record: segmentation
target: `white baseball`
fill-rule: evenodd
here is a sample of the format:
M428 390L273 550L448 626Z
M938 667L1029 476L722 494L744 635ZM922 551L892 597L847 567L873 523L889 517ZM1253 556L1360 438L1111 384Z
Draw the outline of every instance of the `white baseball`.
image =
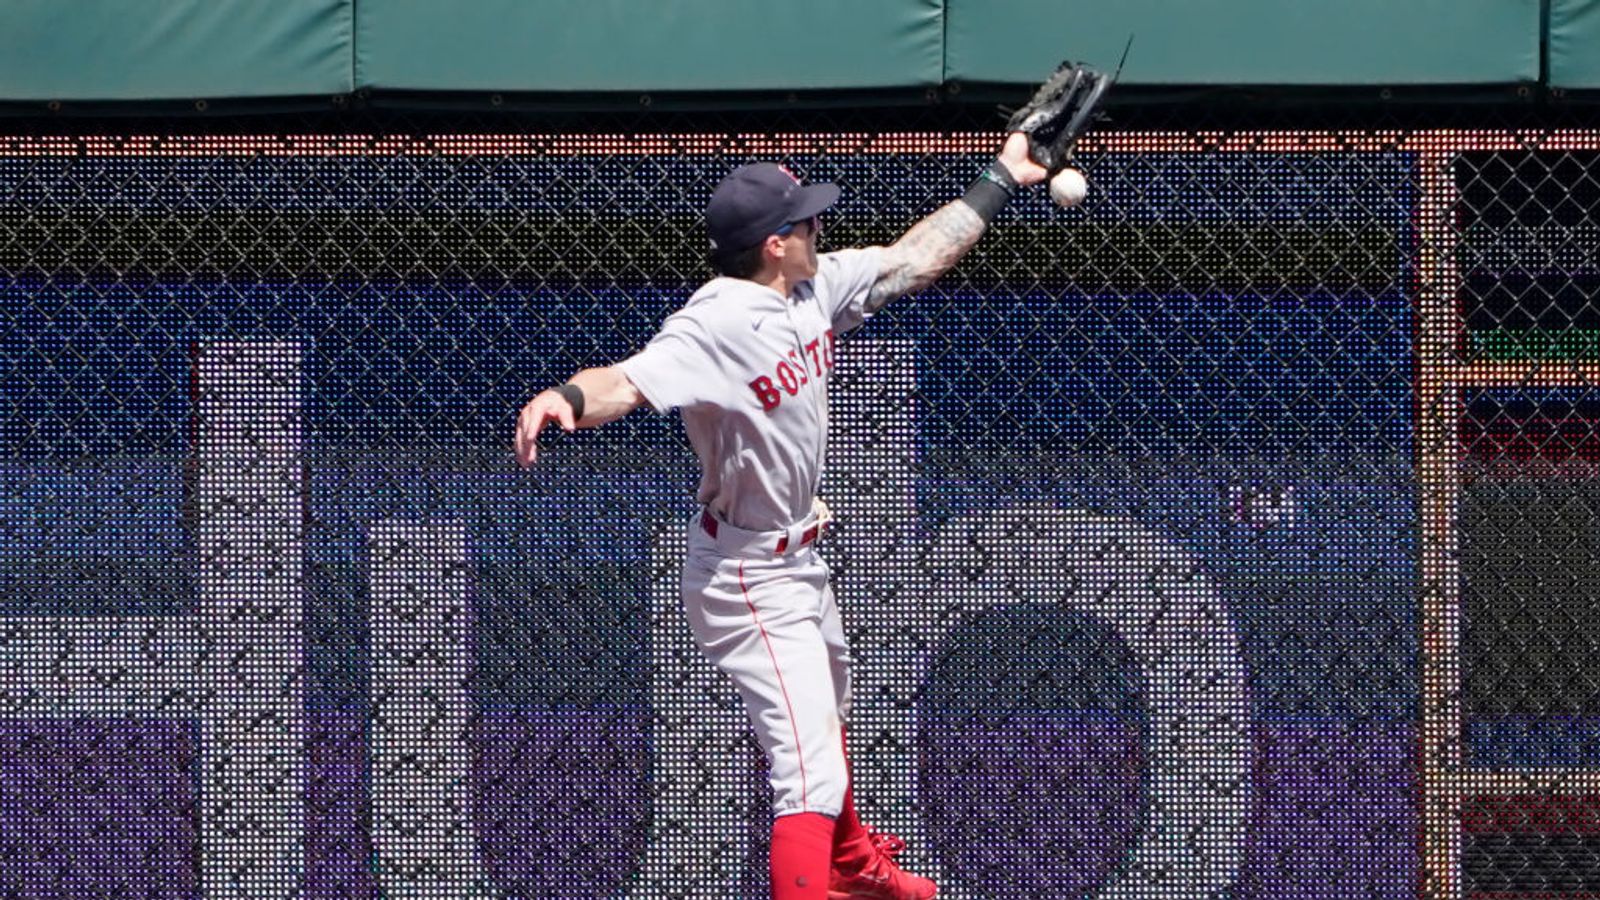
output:
M1086 197L1088 186L1084 175L1076 169L1066 168L1061 171L1050 180L1049 191L1053 200L1063 208L1069 208L1082 202Z

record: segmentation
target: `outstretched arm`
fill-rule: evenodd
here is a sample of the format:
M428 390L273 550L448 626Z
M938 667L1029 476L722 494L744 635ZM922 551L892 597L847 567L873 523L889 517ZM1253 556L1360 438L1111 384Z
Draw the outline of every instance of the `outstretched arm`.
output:
M525 467L532 466L537 456L537 436L549 422L554 421L569 433L580 427L591 428L619 419L644 403L646 399L618 367L584 369L574 375L567 384L582 392L581 418L561 388L547 389L536 396L520 411L515 440L518 462Z
M952 202L917 223L892 245L883 249L880 273L864 304L867 313L876 312L893 299L925 288L956 264L976 243L987 227L987 220L963 198ZM1008 135L998 160L1019 188L1036 184L1047 178L1048 171L1028 156L1028 137L1018 131Z

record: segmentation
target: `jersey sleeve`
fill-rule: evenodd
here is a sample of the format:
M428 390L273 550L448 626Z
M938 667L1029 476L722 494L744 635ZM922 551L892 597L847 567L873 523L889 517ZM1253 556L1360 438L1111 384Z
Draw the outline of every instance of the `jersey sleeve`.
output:
M871 288L880 275L881 249L876 247L844 250L821 255L818 260L818 271L814 279L817 296L825 303L835 332L842 333L860 325L871 315L864 310L864 303Z
M655 336L640 352L616 364L656 412L665 414L674 409L713 402L712 389L722 382L709 330L692 316L679 312L668 318Z

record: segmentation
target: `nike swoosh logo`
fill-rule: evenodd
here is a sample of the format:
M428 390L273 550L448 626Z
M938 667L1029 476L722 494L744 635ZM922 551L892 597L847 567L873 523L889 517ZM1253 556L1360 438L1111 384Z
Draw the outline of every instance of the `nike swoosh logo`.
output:
M764 318L759 318L754 320L752 324L752 330L757 331L761 328L764 322Z

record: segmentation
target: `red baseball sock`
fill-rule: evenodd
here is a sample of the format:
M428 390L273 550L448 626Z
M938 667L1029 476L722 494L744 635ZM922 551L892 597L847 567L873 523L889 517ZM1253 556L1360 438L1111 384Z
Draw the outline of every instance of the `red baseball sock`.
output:
M826 900L829 876L829 861L835 825L834 819L819 813L801 813L777 817L774 822L770 852L773 900Z
M853 800L853 779L850 775L850 765L848 753L846 748L847 783L842 808L835 824L832 847L832 866L848 873L854 872L871 859L871 843L866 829L859 819Z

